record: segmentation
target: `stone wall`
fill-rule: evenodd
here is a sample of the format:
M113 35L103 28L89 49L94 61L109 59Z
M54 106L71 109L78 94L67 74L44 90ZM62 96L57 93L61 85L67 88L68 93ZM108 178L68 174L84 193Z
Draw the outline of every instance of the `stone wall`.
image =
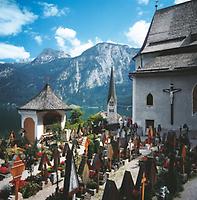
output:
M197 130L197 113L193 114L192 109L192 103L193 105L192 95L193 89L197 83L197 74L195 73L191 74L187 73L157 73L150 75L145 75L135 76L133 79L133 121L135 122L145 130L145 120L154 120L154 126L157 127L159 123L163 128L170 129L175 129L173 130L180 129L178 128L186 122L191 130ZM183 90L175 94L174 103L174 124L175 125L171 126L170 121L170 98L168 93L163 92L163 89L170 88L170 83L173 83L175 88L180 88ZM146 106L146 97L150 92L153 96L153 106Z

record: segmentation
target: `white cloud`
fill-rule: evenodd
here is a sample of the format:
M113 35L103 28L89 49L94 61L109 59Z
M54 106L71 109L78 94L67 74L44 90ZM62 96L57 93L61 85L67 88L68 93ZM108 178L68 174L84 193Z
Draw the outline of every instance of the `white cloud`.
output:
M175 0L176 1L173 3L178 4L189 1L191 0Z
M25 51L24 47L11 45L9 44L4 43L0 43L0 59L15 59L13 60L21 59L26 59L30 57L30 53Z
M81 54L81 53L89 48L90 48L100 41L102 41L97 37L96 36L95 41L89 40L87 42L83 43L77 38L77 34L75 30L67 28L61 27L60 27L56 29L55 36L56 41L59 48L65 51L71 55L72 57L77 56Z
M44 2L39 2L38 4L42 6L43 6L43 13L44 17L49 17L58 16L67 15L69 11L69 8L65 7L61 9L58 8L57 5L53 4L51 4Z
M60 36L65 39L72 39L76 37L76 31L75 31L72 29L60 27L56 30L56 35Z
M139 4L143 4L147 5L149 2L149 0L138 0L138 1Z
M79 55L86 50L92 47L93 45L94 47L94 43L90 40L86 41L88 42L75 46L73 46L70 50L70 55L73 56L78 56Z
M36 42L40 45L42 44L43 40L41 36L40 35L36 35L34 38Z
M22 30L22 26L29 24L33 22L37 19L38 16L37 16L25 9L21 9L13 2L15 1L4 0L0 0L0 35L3 36L14 34L16 34Z
M137 21L134 25L130 27L127 33L125 33L126 36L128 40L134 48L135 47L141 47L141 46L143 43L149 27L150 25L151 24L143 20L139 20L141 21Z

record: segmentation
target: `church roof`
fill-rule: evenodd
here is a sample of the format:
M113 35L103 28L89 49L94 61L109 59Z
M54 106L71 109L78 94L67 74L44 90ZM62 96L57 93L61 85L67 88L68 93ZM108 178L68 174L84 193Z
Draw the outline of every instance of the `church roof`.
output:
M146 53L182 47L197 45L197 1L193 0L184 3L158 10L155 13L144 43L139 53Z
M71 110L71 108L67 105L60 99L55 95L51 88L49 84L46 84L44 88L42 89L38 95L33 98L28 102L24 105L19 108L19 110L34 110L38 111L47 110Z
M110 99L113 98L115 101L117 99L116 95L115 84L114 78L113 67L111 69L110 83L109 86L108 98L107 101L108 103Z
M135 57L141 56L142 62L142 66L136 69L135 73L131 73L131 75L140 74L151 72L168 72L185 70L186 71L190 70L197 69L197 0L192 0L187 2L176 5L162 9L156 11L154 15L146 37L141 49Z
M197 67L197 52L193 53L184 53L168 55L163 55L155 57L154 59L143 66L143 67L144 68L139 71L148 70L152 70L157 69L162 70L166 69L171 70L182 68L186 68Z

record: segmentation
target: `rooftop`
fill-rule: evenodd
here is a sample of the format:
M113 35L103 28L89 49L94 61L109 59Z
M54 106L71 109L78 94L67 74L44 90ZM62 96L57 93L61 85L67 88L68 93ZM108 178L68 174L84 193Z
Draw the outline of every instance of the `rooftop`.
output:
M110 80L109 89L107 102L109 102L112 97L114 100L117 100L115 86L114 75L113 71L113 67L112 66L111 71Z
M28 102L24 105L19 108L19 110L33 110L37 111L50 110L71 110L70 106L66 105L62 100L55 95L51 88L49 84L46 84L44 88L42 89L38 95L33 98Z
M197 52L193 52L195 53L184 53L168 55L163 55L155 57L153 60L144 65L143 69L147 70L148 69L167 69L172 70L178 68L184 68L193 67L197 67Z
M173 6L158 10L155 13L147 35L145 40L143 46L140 51L142 53L147 53L162 50L195 45L197 44L197 0L193 0L184 3Z

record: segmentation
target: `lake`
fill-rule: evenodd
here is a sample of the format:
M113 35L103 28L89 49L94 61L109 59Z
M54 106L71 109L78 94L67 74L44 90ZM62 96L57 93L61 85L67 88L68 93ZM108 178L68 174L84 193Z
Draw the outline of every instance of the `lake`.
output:
M20 115L18 114L16 106L4 105L0 105L0 137L4 137L7 136L10 131L13 130L16 132L18 132L20 129Z

